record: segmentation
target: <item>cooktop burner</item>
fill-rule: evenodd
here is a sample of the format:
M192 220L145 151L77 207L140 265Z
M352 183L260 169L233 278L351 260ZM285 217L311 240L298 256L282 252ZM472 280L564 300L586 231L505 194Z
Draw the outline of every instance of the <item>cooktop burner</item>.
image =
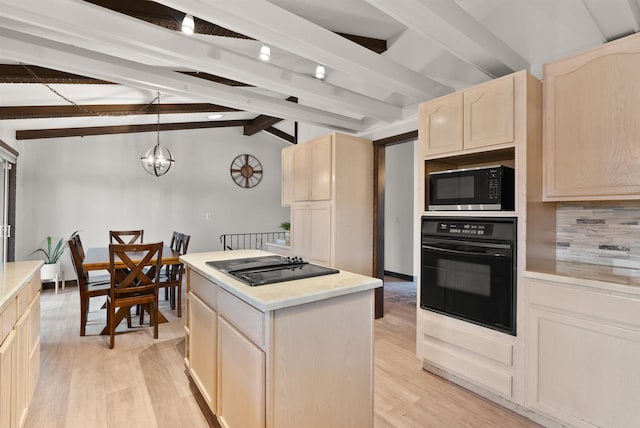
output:
M251 286L256 286L274 283L294 280L339 273L339 270L308 263L297 257L267 256L218 261L209 261L205 263Z

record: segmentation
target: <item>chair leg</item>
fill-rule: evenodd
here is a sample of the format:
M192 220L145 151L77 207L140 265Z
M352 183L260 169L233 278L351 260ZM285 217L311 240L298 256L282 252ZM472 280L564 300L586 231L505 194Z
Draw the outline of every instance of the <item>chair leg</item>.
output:
M107 315L108 319L107 321L109 328L109 337L110 335L109 348L113 349L114 345L115 331L114 321L115 317L115 308L113 304L107 304Z
M172 287L170 291L170 305L171 309L176 309L175 289L175 288L176 287ZM168 288L167 289L168 291Z
M88 303L87 301L88 299L81 295L80 298L81 302L80 313L81 318L80 325L80 336L85 336L85 332L87 319L87 315L88 309L87 310Z
M180 317L182 316L182 285L180 284L176 287L175 291L177 295L176 301L177 309L177 316Z
M127 322L127 326L128 328L132 328L131 312L131 308L130 306L126 308L127 313L126 314ZM125 308L121 309L124 310Z
M152 305L150 304L150 319L152 319L154 331L154 339L158 339L158 324L157 320L158 304L157 295L156 298L153 304L153 308L151 308Z

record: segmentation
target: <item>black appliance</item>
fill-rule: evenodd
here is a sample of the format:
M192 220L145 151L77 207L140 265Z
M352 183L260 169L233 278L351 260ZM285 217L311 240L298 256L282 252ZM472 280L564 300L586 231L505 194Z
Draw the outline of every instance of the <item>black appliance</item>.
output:
M269 256L256 257L217 261L209 261L205 263L251 286L257 286L274 283L294 280L339 273L339 270L308 263L297 257Z
M514 210L514 169L505 166L499 165L495 166L461 169L433 172L429 174L428 185L429 189L428 210L510 210Z
M516 218L422 217L421 280L421 308L454 317L516 336Z

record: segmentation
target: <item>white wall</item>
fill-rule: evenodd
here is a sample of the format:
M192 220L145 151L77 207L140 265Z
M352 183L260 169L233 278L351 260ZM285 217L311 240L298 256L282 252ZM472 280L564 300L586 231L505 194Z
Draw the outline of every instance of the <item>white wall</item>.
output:
M145 242L169 240L174 229L191 235L189 252L220 250L219 234L230 233L277 231L281 222L289 220L289 209L280 207L281 148L288 144L265 133L247 137L242 135L242 127L162 132L160 142L174 153L176 164L167 175L157 178L146 173L140 165L140 155L155 143L156 133L146 133L25 141L19 149L16 225L16 260L34 259L30 252L44 244L47 235L67 238L74 230L80 230L84 248L107 245L109 229L145 229ZM252 154L261 161L264 172L262 181L252 189L239 188L230 178L229 167L234 157L244 153ZM68 254L64 255L63 266L66 278L75 277ZM206 221L205 213L211 213L213 219Z
M403 143L389 146L385 150L385 249L384 270L392 272L414 276L413 266L414 192L414 143Z

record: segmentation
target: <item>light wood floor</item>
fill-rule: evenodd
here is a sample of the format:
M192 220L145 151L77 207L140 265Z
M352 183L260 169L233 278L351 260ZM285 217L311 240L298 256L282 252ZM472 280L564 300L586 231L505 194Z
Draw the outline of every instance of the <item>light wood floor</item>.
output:
M166 302L161 302L161 310L171 322L159 325L159 339L154 340L149 326L116 336L115 349L108 350L108 337L97 335L106 322L101 299L92 301L86 337L79 337L79 299L76 287L70 287L56 296L52 290L44 290L41 299L41 376L26 422L26 427L209 427L218 425L203 416L185 373L183 362L183 320L177 318ZM480 397L423 370L415 354L415 305L406 283L387 283L385 294L385 317L375 321L375 427L532 427L537 425Z

